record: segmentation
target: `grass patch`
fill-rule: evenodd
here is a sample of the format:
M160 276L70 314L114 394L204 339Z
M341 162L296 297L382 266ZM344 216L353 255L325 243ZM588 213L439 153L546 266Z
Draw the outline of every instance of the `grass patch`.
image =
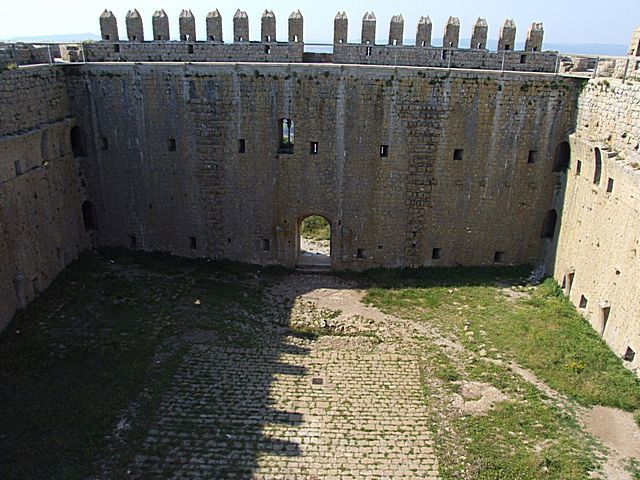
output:
M387 312L437 324L442 331L456 334L470 350L477 351L482 348L492 348L532 370L551 387L575 399L583 405L606 405L632 411L640 409L640 382L622 363L563 295L554 280L547 280L530 295L524 294L509 298L504 293L505 286L521 283L523 271L518 270L472 269L468 272L452 269L448 271L434 271L432 276L427 269L403 280L410 287L400 287L396 278L390 277L382 279L378 273L369 274L369 279L381 280L382 285L370 289L364 300Z

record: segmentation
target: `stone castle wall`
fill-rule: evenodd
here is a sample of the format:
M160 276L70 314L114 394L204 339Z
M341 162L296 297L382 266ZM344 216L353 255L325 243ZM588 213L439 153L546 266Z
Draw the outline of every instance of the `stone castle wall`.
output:
M82 207L83 195L77 168L70 143L70 132L74 122L69 109L66 79L62 69L45 67L0 72L0 103L2 110L0 117L0 286L0 331L10 321L16 309L23 307L50 283L63 268L89 245L82 222Z
M555 207L558 213L559 229L553 242L549 247L548 261L549 269L573 302L618 355L624 356L629 348L636 353L640 352L640 305L637 300L640 280L640 85L613 79L605 81L597 79L589 82L580 98L576 130L571 139L571 163L555 198ZM640 366L640 354L628 366L637 370ZM601 164L598 183L596 174L598 157Z
M530 52L478 50L474 49L421 47L417 46L373 46L349 44L334 45L333 54L333 62L339 64L390 65L416 66L427 67L497 70L533 72L555 72L558 67L558 52Z
M540 224L551 205L554 187L553 156L558 143L567 140L575 122L576 80L530 74L451 71L418 71L408 68L252 64L136 65L92 64L69 67L71 90L77 93L73 109L86 133L90 160L81 162L90 200L96 204L99 228L96 233L99 244L170 252L181 255L294 266L298 257L298 223L309 214L324 215L332 225L332 263L334 269L468 265L503 263L535 263L541 251ZM284 118L295 122L294 153L279 153L279 121ZM317 154L312 153L312 143L317 143Z
M139 43L135 42L113 43L84 43L83 47L87 61L92 62L116 61L133 62L263 62L298 63L302 62L304 47L302 43L274 43L248 42L229 44L198 42L191 43L179 42L151 42Z

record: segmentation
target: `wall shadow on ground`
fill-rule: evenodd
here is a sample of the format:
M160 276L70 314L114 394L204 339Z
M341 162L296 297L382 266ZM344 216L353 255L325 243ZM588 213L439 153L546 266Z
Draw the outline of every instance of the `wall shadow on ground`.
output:
M208 478L248 478L258 473L282 471L283 466L301 466L294 458L304 455L300 440L309 434L306 416L296 407L302 399L310 397L316 374L305 367L311 336L289 329L292 301L307 291L341 285L332 276L316 276L312 282L294 286L278 303L264 302L265 289L284 278L288 272L114 250L86 254L64 272L44 294L20 314L0 338L0 361L4 365L0 396L0 448L3 460L0 470L1 478L168 478L187 475ZM467 269L427 269L408 272L387 270L342 274L340 278L364 284L397 288L421 285L495 285L497 281L525 277L530 271L529 266Z

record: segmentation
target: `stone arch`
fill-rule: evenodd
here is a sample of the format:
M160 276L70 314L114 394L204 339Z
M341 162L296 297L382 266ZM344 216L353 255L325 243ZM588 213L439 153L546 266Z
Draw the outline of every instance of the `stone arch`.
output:
M86 141L84 132L81 127L76 125L71 129L70 136L72 150L74 158L82 157L86 157L87 155Z
M595 185L599 185L601 180L602 170L602 156L600 148L596 147L595 150L595 158L594 177L593 182Z
M556 148L554 161L553 172L565 172L569 168L571 155L571 151L570 144L566 141L558 144Z
M94 204L89 201L85 201L82 205L82 210L84 226L86 231L98 230L96 209Z
M548 211L545 217L541 233L541 238L552 239L554 238L555 234L556 227L558 215L555 209L553 209Z

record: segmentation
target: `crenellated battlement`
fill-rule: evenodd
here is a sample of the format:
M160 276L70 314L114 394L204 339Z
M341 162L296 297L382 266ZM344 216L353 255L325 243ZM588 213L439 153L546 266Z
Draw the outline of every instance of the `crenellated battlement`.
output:
M415 45L405 45L405 21L402 14L393 15L389 22L388 45L376 44L377 32L377 18L374 12L366 12L362 19L360 43L348 43L349 20L345 12L338 12L334 20L333 55L325 55L323 61L344 64L393 65L544 72L553 72L557 68L558 56L556 52L542 52L544 30L541 23L533 23L527 33L524 51L516 52L516 24L508 19L501 28L498 50L491 53L487 48L489 26L485 18L479 18L472 27L470 44L467 48L460 45L461 23L458 17L451 16L444 27L442 47L432 45L433 24L429 16L422 16L417 23ZM141 14L135 8L126 14L127 43L119 40L117 19L111 11L105 10L100 16L102 43L85 44L86 61L186 61L191 62L244 61L304 62L304 18L298 9L288 17L288 39L280 42L276 39L276 14L266 9L261 16L260 41L250 41L249 18L246 12L238 9L233 17L233 42L224 44L221 13L216 9L206 16L206 41L196 41L196 19L190 10L182 10L179 16L179 41L170 41L169 18L164 10L156 11L152 18L153 38L149 41L145 40ZM316 60L318 56L308 55L308 59Z

